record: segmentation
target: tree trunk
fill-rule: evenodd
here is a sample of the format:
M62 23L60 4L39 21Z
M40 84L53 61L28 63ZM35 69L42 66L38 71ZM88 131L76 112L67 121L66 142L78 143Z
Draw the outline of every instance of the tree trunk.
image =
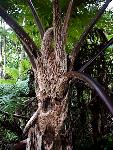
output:
M67 71L63 68L65 68L63 65L64 62L60 64L59 61L59 56L56 54L58 57L57 59L55 55L54 48L52 51L51 45L53 37L53 30L51 27L50 29L46 31L43 38L42 47L42 54L43 54L41 58L42 64L37 64L38 69L34 70L35 80L36 95L38 100L38 109L36 113L34 114L35 120L34 127L32 126L29 131L28 136L30 138L27 144L27 150L28 150L32 147L37 150L45 149L46 150L54 149L58 150L62 149L61 134L61 129L64 125L64 122L67 116L68 108L68 95L66 90L67 90L64 86L66 87L68 83L68 79L62 79L62 75ZM63 82L65 84L60 84ZM66 60L66 56L64 59ZM65 145L68 146L68 145L69 144Z
M53 8L54 16L53 14L54 25L54 29L53 27L48 29L45 33L43 37L41 49L42 55L40 59L41 64L36 64L37 68L34 70L36 90L36 94L38 101L38 109L36 113L34 115L32 119L36 118L35 119L34 127L32 126L29 131L28 135L29 139L27 145L27 150L29 150L31 147L37 150L46 149L44 150L49 150L54 149L58 150L62 149L61 134L61 129L64 125L64 122L67 116L68 108L68 102L67 86L68 82L67 78L63 79L62 75L67 72L67 59L62 39L62 31L60 14L59 5L57 0L56 0L54 1L53 2ZM53 38L54 40L55 45L53 48L52 44L53 42ZM28 128L29 124L27 124L25 129ZM30 120L31 124L32 120ZM68 145L67 143L66 148ZM65 84L65 89L64 87Z
M66 37L64 33L66 33L69 19L64 21L64 25L62 28L61 14L59 6L59 1L57 0L53 0L53 27L48 29L44 34L42 41L40 62L40 64L38 60L36 60L36 69L32 70L34 71L35 81L35 87L36 95L38 102L38 109L31 118L26 125L24 132L25 134L28 130L28 134L27 145L26 150L71 150L73 149L72 144L72 129L70 129L70 133L69 133L68 137L66 132L68 131L68 130L66 126L66 121L70 120L70 117L68 113L69 111L69 94L68 96L69 88L69 80L76 75L77 78L80 78L88 82L90 81L88 80L79 74L73 73L75 74L71 73L67 74L67 57L65 51L65 39ZM91 27L92 29L93 24L91 22ZM70 10L69 14L71 12L71 8ZM87 29L87 31L90 30L90 29ZM88 34L86 33L85 37ZM71 7L70 5L69 3L69 7Z

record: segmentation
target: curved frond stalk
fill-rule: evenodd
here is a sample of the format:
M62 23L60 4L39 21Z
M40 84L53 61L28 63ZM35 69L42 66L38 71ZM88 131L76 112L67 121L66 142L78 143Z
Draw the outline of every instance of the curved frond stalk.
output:
M35 121L37 118L39 114L40 109L37 109L37 110L30 119L27 123L23 131L23 134L26 134L29 129Z
M44 29L39 17L34 6L32 2L32 0L27 0L29 6L34 17L35 22L38 28L42 39L43 39L44 33Z
M36 45L34 42L24 30L9 14L7 14L7 13L0 5L0 15L4 20L15 32L19 38L20 40L21 38L22 43L24 46L25 48L26 46L25 50L28 55L29 58L34 68L35 60L36 58L41 56L39 55L41 54Z
M20 41L23 47L23 48L27 54L29 58L33 68L36 69L36 65L34 57L32 55L31 51L29 51L29 46L24 42L22 42L24 41L19 38Z
M65 43L67 35L67 31L68 27L71 14L73 5L73 0L69 0L71 1L69 2L66 14L63 25L63 32L62 30L63 38L63 43Z
M63 77L65 78L65 77L69 79L74 79L72 78L77 79L78 79L84 82L91 88L96 91L96 92L99 96L108 109L113 116L113 104L110 99L108 95L107 96L103 88L99 83L89 76L88 75L73 71L70 72L66 73L65 73Z
M96 15L86 27L85 31L83 33L80 38L80 39L77 44L75 44L74 48L71 55L71 63L70 70L73 70L73 68L75 61L77 58L78 52L79 54L80 49L84 42L84 41L86 38L88 34L92 29L93 27L97 22L100 18L104 12L108 5L112 0L106 0L105 4L103 5L101 9L100 9Z
M107 43L100 51L98 54L97 54L92 58L84 65L79 69L79 72L83 72L96 58L106 49L111 45L113 44L113 38L111 38Z

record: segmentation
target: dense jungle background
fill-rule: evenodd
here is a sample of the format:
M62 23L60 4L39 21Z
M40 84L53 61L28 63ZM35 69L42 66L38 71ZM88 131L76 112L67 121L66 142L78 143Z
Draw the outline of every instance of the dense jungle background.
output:
M27 122L32 115L37 109L37 100L35 94L34 80L34 76L31 65L21 43L16 35L12 29L6 24L4 20L0 16L0 150L18 149L18 145L21 145L21 141L27 138L23 134L23 130ZM113 117L106 107L101 101L97 94L86 85L82 82L78 80L71 80L69 92L71 93L70 102L69 116L71 116L71 120L66 119L66 125L69 127L66 135L73 134L74 140L73 138L72 143L76 150L86 150L90 149L99 150L113 150ZM84 69L84 73L88 74L99 82L103 86L105 91L110 97L113 103L113 45L104 48L105 44L113 37L113 10L111 6L113 7L113 2L106 10L101 18L92 30L88 35L78 55L78 58L74 66L74 70L78 71L82 71L81 68ZM77 42L83 32L85 27L88 23L94 16L99 8L101 7L104 2L103 0L94 1L86 0L80 0L75 2L69 26L66 48L67 55L70 55L74 43ZM6 9L8 13L12 15L17 21L33 39L37 43L37 47L40 47L41 43L41 39L39 33L35 24L30 10L25 1L17 0L0 0L0 5ZM37 1L34 0L33 2L40 17L45 26L45 29L51 26L52 22L52 12L51 1L47 0ZM62 12L66 11L64 6L67 6L67 1L61 0L61 6ZM19 149L25 149L24 141ZM70 133L70 129L73 129L74 133ZM64 14L62 13L62 17Z

